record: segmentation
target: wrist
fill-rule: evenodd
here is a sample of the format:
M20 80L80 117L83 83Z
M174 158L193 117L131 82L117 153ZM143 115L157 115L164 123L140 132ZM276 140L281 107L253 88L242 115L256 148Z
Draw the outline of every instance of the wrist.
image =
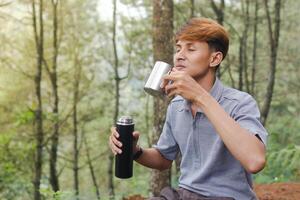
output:
M134 154L138 151L139 151L141 147L137 144L133 149L133 154Z
M143 153L143 149L139 146L137 144L136 149L137 150L133 152L133 160L137 160L142 154Z
M205 106L207 105L205 104L208 104L210 99L210 95L209 93L205 91L206 92L203 92L200 94L196 96L195 97L193 103L197 106L201 108Z

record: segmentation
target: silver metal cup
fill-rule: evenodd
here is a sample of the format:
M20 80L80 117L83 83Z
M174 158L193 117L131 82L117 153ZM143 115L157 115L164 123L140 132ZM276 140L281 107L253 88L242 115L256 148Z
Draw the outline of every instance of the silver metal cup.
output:
M162 77L166 74L171 70L171 65L170 65L167 63L160 61L156 61L156 62L146 83L144 87L144 90L149 94L153 96L161 96L163 95L163 91L160 86L162 82Z

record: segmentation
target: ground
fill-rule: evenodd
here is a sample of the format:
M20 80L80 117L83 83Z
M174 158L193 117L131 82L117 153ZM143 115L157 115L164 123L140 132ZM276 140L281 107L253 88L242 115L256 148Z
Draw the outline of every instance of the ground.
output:
M272 184L264 184L256 185L255 188L256 193L259 198L259 200L300 200L300 183L274 183Z
M273 183L271 184L258 184L254 186L255 190L256 193L259 199L260 200L300 200L300 183ZM144 200L146 199L139 195L136 195L125 198L122 200Z

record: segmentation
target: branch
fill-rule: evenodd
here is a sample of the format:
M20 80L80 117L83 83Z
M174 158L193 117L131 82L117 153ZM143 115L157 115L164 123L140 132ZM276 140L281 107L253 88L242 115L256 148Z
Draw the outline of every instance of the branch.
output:
M37 26L36 13L35 4L35 0L32 0L32 9L33 13L32 11L33 28L35 40L36 45L36 49L38 50L40 45L39 44L39 37L37 31Z
M107 150L92 158L91 159L90 161L91 163L103 156L107 155L109 153L109 149L107 149ZM79 169L81 169L84 168L87 164L88 166L88 162L85 163L79 167L77 168Z
M52 73L47 62L45 58L43 56L42 60L45 66L47 72L50 78L50 79L52 83Z
M131 61L132 55L131 57L132 53L132 45L130 45L131 49L130 47L129 55L129 59L127 67L127 74L123 77L119 79L122 80L128 78L130 71L131 65Z
M3 59L1 59L2 63L4 63L7 67L16 72L21 74L30 79L34 79L34 76L31 75L27 73L19 67L17 65L13 65L13 64L8 62L7 60ZM19 70L14 69L16 68Z
M218 13L220 11L216 4L215 5L215 1L213 0L209 1L211 2L211 5L215 13Z

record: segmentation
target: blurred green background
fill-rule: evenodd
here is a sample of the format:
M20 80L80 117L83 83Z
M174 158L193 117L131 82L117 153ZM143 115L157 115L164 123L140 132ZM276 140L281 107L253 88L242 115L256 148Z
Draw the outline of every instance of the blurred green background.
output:
M114 123L116 92L116 64L120 80L119 107L119 115L133 115L137 128L141 133L140 146L151 146L151 139L155 114L153 110L153 98L148 96L143 90L143 85L153 65L152 30L152 0L117 0L115 6L111 0L44 0L41 10L41 1L19 0L0 0L0 171L0 199L23 200L34 199L34 184L38 175L37 169L42 170L39 177L41 199L97 199L97 194L102 199L108 199L109 189L109 154L108 139L110 128ZM269 133L268 144L268 162L266 168L254 177L255 183L291 182L299 182L300 178L300 60L299 19L300 1L286 0L281 2L279 44L277 52L275 82L269 114L265 124ZM230 34L230 48L229 53L220 70L220 78L226 85L244 90L253 94L261 109L266 98L267 88L270 72L270 46L267 16L263 1L227 0L223 8L220 1L215 1L215 5L224 12L223 24ZM190 18L192 9L194 16L218 19L211 1L201 0L174 0L174 31ZM135 164L134 169L134 177L128 180L113 179L116 200L132 194L150 195L150 170ZM57 158L55 163L57 176L59 183L59 191L55 193L51 184L50 165L53 160L53 144L55 134L58 139L56 145ZM275 30L275 0L268 1L273 31ZM172 171L172 185L176 186L178 174L174 167ZM43 138L39 138L37 127L42 118ZM37 83L40 83L40 96L41 104L37 101ZM40 166L37 166L37 152L40 152ZM117 10L113 21L113 9ZM254 47L254 35L258 41ZM41 51L41 42L43 42L43 55ZM38 111L42 111L42 115L38 118ZM117 28L114 37L113 27ZM55 105L55 98L60 100ZM40 65L40 75L37 70Z

